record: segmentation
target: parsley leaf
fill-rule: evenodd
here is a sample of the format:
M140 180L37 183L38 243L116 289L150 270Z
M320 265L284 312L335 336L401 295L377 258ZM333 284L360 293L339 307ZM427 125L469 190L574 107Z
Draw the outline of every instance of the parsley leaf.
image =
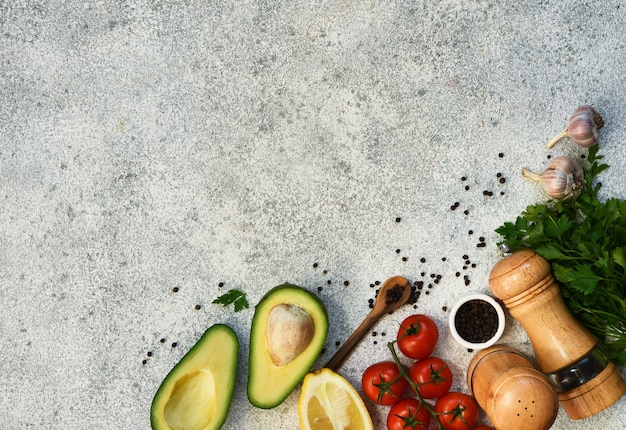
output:
M227 306L234 303L234 311L237 312L249 307L245 292L236 289L232 289L215 299L212 303L216 304L220 304L224 306Z
M597 196L602 184L596 179L599 174L610 167L602 162L597 145L590 148L587 157L587 164L584 168L585 183L579 198L574 200L550 201L529 206L512 222L506 222L495 230L502 238L498 245L504 244L512 251L531 248L551 263L554 275L560 285L565 302L581 323L597 336L612 360L619 364L626 364L626 201L610 198L603 201Z

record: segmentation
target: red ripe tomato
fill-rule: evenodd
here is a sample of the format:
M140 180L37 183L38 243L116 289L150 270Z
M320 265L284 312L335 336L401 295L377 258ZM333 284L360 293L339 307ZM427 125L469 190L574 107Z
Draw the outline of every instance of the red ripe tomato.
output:
M445 361L437 357L429 357L415 362L409 371L410 378L418 387L419 392L424 399L431 399L439 397L443 395L449 391L453 380L453 376L451 370Z
M477 420L478 414L478 407L474 399L469 395L459 392L449 392L439 398L436 403L434 409L438 414L438 419L446 430L472 430Z
M425 315L417 314L408 317L402 322L397 335L397 341L398 347L403 354L408 357L414 359L420 359L430 356L434 350L439 338L439 332L436 323L429 317Z
M496 430L492 427L487 425L478 425L474 427L473 430Z
M382 405L390 405L395 403L402 397L409 382L404 377L400 376L400 372L394 361L384 361L369 366L364 372L362 376L362 385L365 395L371 400Z
M387 430L427 430L431 416L429 411L425 408L420 406L420 402L414 398L405 398L394 404L390 410L387 420Z

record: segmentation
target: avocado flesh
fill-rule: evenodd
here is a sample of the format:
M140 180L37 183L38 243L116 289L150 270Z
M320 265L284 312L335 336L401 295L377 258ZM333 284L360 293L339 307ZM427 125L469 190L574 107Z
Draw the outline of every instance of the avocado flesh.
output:
M324 345L328 330L328 319L325 307L321 300L307 290L298 286L290 284L284 284L273 288L264 296L256 307L252 323L250 339L248 385L247 392L250 403L259 408L267 409L275 407L284 401L313 366ZM282 365L276 365L270 353L270 348L267 343L268 319L273 308L280 305L292 305L304 311L311 317L314 328L312 337L304 349L294 358Z
M207 329L201 338L168 374L157 391L153 400L151 410L151 422L153 430L218 430L226 419L234 390L238 363L239 343L237 336L231 328L222 324L216 324Z

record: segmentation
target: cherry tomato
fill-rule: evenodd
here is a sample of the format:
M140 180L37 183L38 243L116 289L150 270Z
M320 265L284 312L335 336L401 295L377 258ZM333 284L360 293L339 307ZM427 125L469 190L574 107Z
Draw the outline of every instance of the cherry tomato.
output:
M427 430L431 417L429 411L425 408L420 406L420 402L414 398L405 398L394 404L390 410L387 420L387 430Z
M362 376L362 385L365 395L371 400L382 405L390 405L396 403L402 396L406 389L408 382L406 379L400 376L400 372L394 361L384 361L369 366L364 372Z
M445 361L437 357L429 357L415 362L409 370L409 375L411 379L417 386L422 397L426 399L431 399L439 397L443 395L449 391L453 380L453 376L451 370Z
M473 430L496 430L492 427L487 425L478 425L474 427Z
M449 392L439 398L436 403L434 408L437 413L439 413L438 418L441 423L446 430L472 430L478 418L478 407L474 399L469 395L459 392Z
M439 338L439 332L436 323L429 317L425 315L417 314L408 317L402 322L397 335L397 341L398 347L403 354L408 357L414 359L420 359L430 356L434 350Z

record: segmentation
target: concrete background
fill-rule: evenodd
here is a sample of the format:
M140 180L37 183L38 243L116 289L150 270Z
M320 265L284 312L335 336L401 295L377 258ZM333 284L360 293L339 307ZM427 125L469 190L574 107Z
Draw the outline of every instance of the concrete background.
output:
M375 295L369 284L400 274L415 282L440 273L442 281L420 297L417 311L432 315L442 329L437 354L453 362L456 389L467 390L463 374L472 355L453 342L446 329L446 312L460 296L473 291L488 291L488 272L498 259L496 227L515 218L527 205L545 199L539 188L520 177L521 166L540 171L546 163L545 141L563 129L570 114L579 104L592 103L606 119L601 134L602 153L612 168L603 174L604 194L625 198L626 138L626 1L585 2L572 0L377 1L0 1L0 397L2 429L149 429L149 404L162 379L210 325L220 322L233 326L242 344L237 387L226 428L296 429L298 389L276 410L253 409L246 397L248 331L254 307L238 313L210 302L231 287L243 290L253 306L269 288L288 280L318 293L329 309L330 329L326 351L315 366L321 366L368 312L368 300ZM377 338L367 337L340 372L358 388L362 370L375 361L390 358L385 346L401 319L417 310L407 306L379 323ZM626 399L603 413L574 423L561 412L553 429L622 429ZM522 329L510 319L502 341L530 355L532 350ZM368 404L377 428L383 428L386 410ZM564 141L550 153L581 154L571 142ZM475 266L463 270L465 253ZM487 245L478 249L480 235Z

